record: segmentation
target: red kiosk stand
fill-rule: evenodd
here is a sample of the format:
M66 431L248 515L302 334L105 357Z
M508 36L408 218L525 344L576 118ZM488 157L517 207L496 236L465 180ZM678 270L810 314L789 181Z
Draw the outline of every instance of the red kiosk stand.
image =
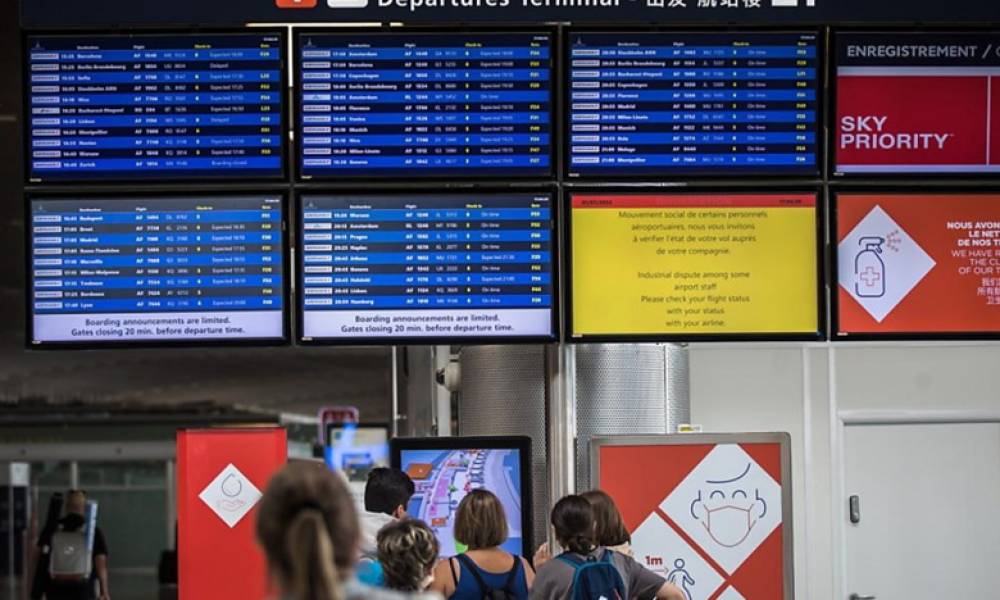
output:
M284 465L287 459L286 431L281 428L262 428L186 430L177 433L178 540L179 600L194 600L210 598L214 600L260 599L268 596L267 569L264 556L255 539L256 508L270 477Z

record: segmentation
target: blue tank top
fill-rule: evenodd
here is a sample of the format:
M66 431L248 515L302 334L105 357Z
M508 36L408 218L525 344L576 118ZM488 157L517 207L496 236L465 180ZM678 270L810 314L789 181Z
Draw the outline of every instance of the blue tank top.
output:
M474 576L464 562L456 557L448 560L453 570L458 567L460 574L455 591L448 600L482 600L483 594ZM509 589L513 596L519 600L527 600L529 592L523 562L520 557L514 557L512 568L518 570ZM481 569L470 560L483 581L489 588L498 590L503 588L507 581L510 574L509 570L502 573L494 573Z

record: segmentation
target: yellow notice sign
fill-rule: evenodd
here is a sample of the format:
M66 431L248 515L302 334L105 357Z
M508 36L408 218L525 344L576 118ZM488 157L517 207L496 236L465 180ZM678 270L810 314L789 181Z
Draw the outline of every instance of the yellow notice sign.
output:
M816 197L810 194L724 194L715 195L575 195L572 199L571 229L572 241L572 335L576 337L639 335L716 335L763 334L808 335L819 331Z

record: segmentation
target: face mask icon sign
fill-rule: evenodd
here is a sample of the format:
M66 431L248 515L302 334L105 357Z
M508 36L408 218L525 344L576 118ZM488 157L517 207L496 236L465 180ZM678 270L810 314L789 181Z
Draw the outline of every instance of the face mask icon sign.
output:
M690 512L693 518L699 521L713 541L725 548L733 548L743 543L749 536L757 522L767 514L768 506L757 488L752 490L753 498L748 487L740 482L749 472L752 464L748 463L742 473L736 477L716 480L706 480L706 489L698 491L697 497L690 504Z

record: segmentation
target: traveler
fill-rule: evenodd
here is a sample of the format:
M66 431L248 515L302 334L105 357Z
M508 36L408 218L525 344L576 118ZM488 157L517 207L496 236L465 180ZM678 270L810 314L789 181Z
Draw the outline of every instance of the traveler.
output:
M508 538L508 525L503 505L495 495L483 489L477 489L469 493L460 503L455 516L454 535L456 541L467 548L467 552L438 563L430 589L452 600L526 600L534 578L534 572L527 560L504 551L500 547Z
M597 600L602 597L611 600L648 600L654 597L658 600L687 600L683 592L660 576L644 568L630 557L596 544L594 511L590 503L581 496L569 495L560 500L552 510L551 519L557 541L567 551L539 568L530 596L532 600Z
M257 537L264 551L271 574L283 600L404 600L408 598L431 598L427 596L407 595L369 587L358 581L355 575L355 561L359 551L360 528L353 500L343 480L323 465L304 462L292 462L272 478L259 504L257 520Z
M66 494L65 512L51 538L49 557L49 580L45 594L46 600L109 600L108 549L105 537L101 529L95 525L92 540L88 539L89 534L86 521L87 498L84 490L71 490Z
M407 516L406 508L415 491L415 485L408 475L399 469L381 467L372 470L368 476L364 496L364 510L360 512L361 526L361 559L358 566L358 577L363 583L374 586L383 586L383 567L378 561L377 534L385 526Z
M611 496L602 490L594 489L581 494L581 496L590 503L594 513L596 527L595 532L595 544L633 558L633 553L630 545L631 537L625 525L621 514Z
M384 575L384 584L385 588L408 592L423 591L428 587L433 579L433 572L438 558L439 544L434 532L422 521L408 518L399 520L382 528L377 535L378 561L382 567Z

